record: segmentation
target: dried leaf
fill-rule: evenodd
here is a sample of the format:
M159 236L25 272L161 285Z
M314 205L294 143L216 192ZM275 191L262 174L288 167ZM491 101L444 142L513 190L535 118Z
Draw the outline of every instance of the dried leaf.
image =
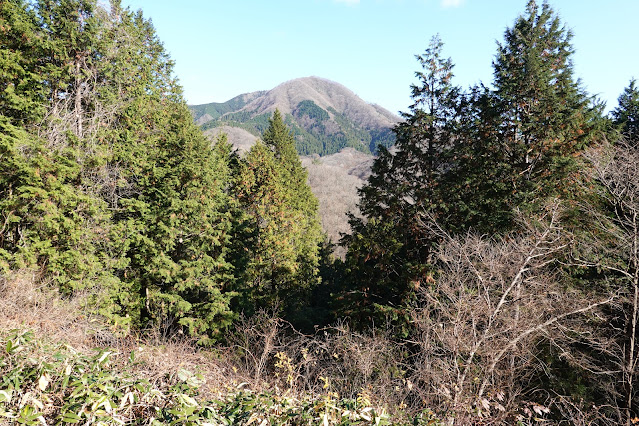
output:
M41 391L45 391L50 381L49 375L45 373L40 377L38 382L38 386Z
M490 403L486 398L482 398L480 401L481 405L485 410L490 411Z

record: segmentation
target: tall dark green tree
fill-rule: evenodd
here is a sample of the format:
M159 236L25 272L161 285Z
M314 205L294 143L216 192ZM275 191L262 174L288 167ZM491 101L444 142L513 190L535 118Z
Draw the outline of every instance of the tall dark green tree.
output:
M73 85L75 68L70 65L70 51L77 47L98 56L97 38L102 28L94 15L95 3L69 0L64 2L42 1L27 2L16 1L3 2L0 6L0 59L3 63L0 79L4 90L0 97L0 129L2 168L0 183L1 202L0 215L5 226L0 230L3 270L26 268L38 271L37 278L56 285L66 296L80 290L92 292L100 302L96 307L102 314L111 315L114 310L112 301L102 295L117 293L119 282L112 272L117 259L111 256L109 239L110 215L105 203L92 190L83 177L93 168L89 159L95 155L86 150L84 137L78 134L78 124L85 121L86 113L73 110L76 90Z
M517 207L550 196L571 197L579 187L579 154L593 140L595 127L600 124L600 110L586 94L574 76L572 58L575 51L571 44L572 34L546 2L540 7L535 0L530 0L527 5L526 13L518 18L512 27L505 30L504 41L498 45L498 52L493 63L494 70L495 104L501 122L498 131L507 160L512 166L510 181L512 192L512 206Z
M108 223L108 214L102 201L84 192L78 184L81 167L76 161L73 150L50 151L43 140L21 128L11 125L5 117L0 118L0 217L3 224L0 230L0 264L2 272L22 268L39 270L40 276L58 286L62 293L69 295L75 291L93 288L96 282L106 285L109 280L110 261L101 250L100 241L107 237Z
M3 196L0 253L3 268L36 267L68 294L91 285L95 294L107 299L103 313L131 320L135 325L162 327L165 332L184 331L207 343L230 322L230 266L225 260L230 232L227 158L210 148L210 144L194 124L172 72L172 64L149 21L114 2L106 11L93 0L40 0L32 2L13 0L0 4L0 61L6 65L0 73L3 91L0 95L2 171L0 190Z
M634 141L635 145L639 139L639 89L636 84L636 80L633 78L618 99L618 107L613 110L612 114L615 124L620 127L622 134L630 141Z
M494 73L494 89L482 85L475 87L465 96L460 113L459 130L453 141L451 172L446 177L446 187L451 188L446 204L451 207L449 220L445 227L452 232L462 232L469 229L484 233L504 232L513 229L516 209L532 212L543 207L548 198L558 197L573 204L580 196L584 196L586 175L582 155L586 147L603 134L606 124L602 116L602 107L587 95L573 75L571 33L546 2L541 7L533 0L527 3L526 13L517 18L513 26L506 30L493 63Z
M242 162L236 189L240 206L244 213L245 233L242 244L247 259L243 262L246 267L240 279L244 299L242 309L249 312L259 308L277 309L290 319L307 303L311 290L319 282L319 251L324 238L319 221L318 203L307 182L307 172L302 166L295 148L295 141L290 131L283 122L279 111L275 111L263 136L264 142L259 141L251 149Z
M263 308L273 308L282 301L283 296L292 290L294 272L297 265L292 236L295 216L287 204L285 184L282 171L277 165L273 152L259 140L250 150L242 162L237 189L241 207L245 215L244 219L246 226L242 246L248 257L241 285L244 298L242 309L250 310Z
M0 111L2 123L2 139L3 177L2 181L3 203L2 215L9 226L3 228L3 245L11 263L25 267L37 266L66 292L85 287L96 277L95 273L109 269L100 260L98 241L104 237L108 215L101 201L85 190L82 180L84 166L77 160L83 153L70 140L77 139L77 135L59 131L49 118L59 106L61 99L72 92L67 86L62 97L59 81L71 81L73 73L67 62L56 62L53 58L67 55L71 45L90 44L78 39L94 40L93 35L97 32L90 17L94 10L94 3L77 1L55 2L26 2L14 0L0 4L0 60L3 64L0 79L3 91L0 95ZM57 140L66 141L61 144L52 143Z
M457 131L451 145L449 167L441 185L447 189L443 204L446 210L446 216L437 220L451 234L467 233L470 229L475 232L491 234L509 229L513 223L513 210L517 204L513 202L513 192L512 177L516 172L510 157L504 147L504 139L500 131L503 122L496 106L498 100L490 89L482 85L477 85L465 94L461 102Z
M269 126L262 136L262 140L273 152L276 160L282 170L284 183L290 193L290 203L293 208L302 212L309 222L306 226L310 232L309 241L315 241L312 245L322 238L318 235L318 226L319 222L318 215L318 201L308 184L308 173L302 166L296 147L293 134L284 122L280 112L276 109L269 121Z
M11 0L0 3L0 110L3 116L11 118L14 124L20 125L32 122L41 117L44 112L44 104L46 97L45 83L41 69L41 56L46 43L39 24L36 12L28 8L26 2L22 0Z
M172 64L149 21L144 20L140 14L118 9L114 26L110 30L122 46L109 52L110 58L107 69L115 82L104 90L103 97L117 103L118 111L113 120L114 126L104 137L104 143L109 144L110 154L104 168L113 192L102 192L110 203L113 211L113 238L119 238L119 250L129 263L116 272L127 288L127 299L122 302L139 324L158 327L169 333L182 330L206 343L220 334L233 317L229 305L233 294L229 288L232 277L226 257L230 238L229 195L226 191L230 178L226 160L210 147L210 143L194 124L172 72Z
M419 83L411 86L413 103L408 112L403 114L404 121L395 127L396 144L392 151L381 148L368 181L360 191L360 209L364 218L351 217L352 234L343 240L349 247L347 262L351 271L351 287L341 296L344 307L357 307L358 314L347 308L343 314L372 318L382 316L398 317L417 286L429 276L429 256L439 237L425 222L445 219L447 215L447 190L442 184L451 164L450 149L456 130L460 91L452 83L452 61L442 56L443 42L436 35L423 55L416 55L422 69L415 73Z
M493 64L495 72L494 90L481 85L463 94L451 84L452 64L441 56L441 41L435 37L424 56L417 56L425 71L416 73L421 83L412 87L414 103L404 122L395 129L397 142L393 152L381 151L368 183L362 188L360 208L365 219L352 219L353 235L344 240L350 246L348 259L357 288L346 293L369 300L361 305L403 306L412 288L430 277L429 255L439 239L429 224L436 223L449 233L479 232L498 233L513 229L516 209L532 211L543 208L549 196L575 201L583 186L581 153L596 135L601 121L601 108L593 103L573 77L571 35L546 2L540 7L530 0L525 11L505 33L505 41L498 46L498 53Z

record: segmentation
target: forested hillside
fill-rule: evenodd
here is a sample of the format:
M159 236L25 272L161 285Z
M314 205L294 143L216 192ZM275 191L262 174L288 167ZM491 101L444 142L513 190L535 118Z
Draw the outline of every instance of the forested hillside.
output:
M377 108L345 95L328 102L298 98L297 86L344 94L344 88L322 79L300 79L268 92L249 93L224 104L187 107L170 61L149 20L114 1L72 0L4 0L0 8L0 416L12 424L449 424L570 424L631 425L639 422L639 175L639 90L632 79L609 116L573 74L572 34L549 4L530 0L499 43L493 61L494 81L467 88L454 85L454 64L437 35L418 57L411 103L399 122ZM336 178L330 167L349 171L351 189L364 178L357 203L336 190L321 197L352 207L349 233L340 240L343 258L337 260L320 222L320 206L308 183ZM222 132L211 142L200 127L222 122L260 135L239 155ZM359 168L358 151L301 160L298 153L327 154L345 147L378 152L369 172ZM342 139L323 139L327 128Z

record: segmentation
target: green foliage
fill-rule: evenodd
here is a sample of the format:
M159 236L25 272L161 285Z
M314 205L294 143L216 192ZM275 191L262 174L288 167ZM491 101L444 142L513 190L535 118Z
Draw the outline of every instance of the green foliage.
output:
M3 115L11 118L15 124L34 121L43 115L43 102L46 94L45 83L40 72L42 65L38 62L45 46L45 42L38 34L38 26L36 14L28 9L24 1L20 0L3 1L0 5L0 89L0 110Z
M618 99L618 106L612 112L614 123L619 126L623 135L630 140L639 140L639 89L636 85L636 80L633 78Z
M350 247L346 261L350 274L341 299L361 295L362 303L346 303L368 310L377 305L389 307L380 311L396 315L410 298L412 290L432 278L433 269L431 255L444 233L455 235L472 231L491 234L504 232L515 228L514 212L519 210L531 213L543 209L548 198L558 197L572 203L585 195L587 177L580 157L586 147L604 133L605 121L601 115L601 106L594 105L573 78L571 36L547 4L539 8L534 1L529 1L526 15L518 18L512 28L506 30L504 43L499 45L494 65L495 73L494 91L481 86L473 88L466 94L451 84L453 63L442 56L442 41L435 36L424 55L416 56L423 69L415 74L420 84L411 86L413 102L408 113L403 114L405 121L395 126L396 142L393 153L381 149L367 183L360 191L360 209L364 217L351 219L353 234L342 241Z
M299 155L328 155L338 152L345 147L351 147L366 153L376 153L378 145L389 147L394 144L395 138L391 129L365 129L355 124L344 115L331 108L327 111L320 107L311 100L304 100L293 109L292 114L287 114L283 119L290 129L295 141L295 146ZM241 128L257 136L268 130L270 114L255 114L249 111L239 111L232 109L217 116L211 108L217 108L221 109L240 107L238 103L230 101L224 104L210 104L194 107L190 107L196 119L207 112L215 119L203 124L201 128L205 130L225 125ZM241 97L235 98L239 102Z
M448 150L455 134L459 89L451 85L452 61L442 57L443 42L435 36L424 54L416 56L423 69L415 73L420 83L411 87L413 102L409 113L403 114L405 120L394 129L397 139L394 154L381 147L368 181L360 191L360 210L365 218L350 217L353 234L343 240L349 247L346 261L351 272L350 284L341 298L346 299L349 315L363 316L375 321L372 311L378 311L378 316L399 319L403 317L402 311L411 299L411 294L429 274L429 255L439 236L424 224L432 219L443 220L449 208L445 202L451 188L444 185L443 175L450 170ZM349 312L355 307L363 311L359 314ZM352 299L354 295L361 299L357 304Z
M223 288L233 280L226 257L230 239L229 194L230 173L226 157L210 149L209 143L193 123L172 73L172 64L148 20L113 3L110 14L89 0L3 2L0 11L1 61L14 64L0 72L0 78L9 89L0 94L2 171L0 179L2 225L0 243L2 269L29 267L41 270L46 280L51 280L66 294L90 288L102 302L100 312L109 316L126 317L138 325L162 327L170 333L180 330L199 338L202 344L208 343L234 318L228 307L233 294Z
M343 114L339 113L333 108L329 108L328 112L310 101L302 101L291 116L287 116L286 122L291 128L296 140L296 147L300 155L310 155L314 154L329 155L338 152L344 148L350 147L366 153L376 152L377 144L383 142L390 129L372 130L363 129L355 124ZM392 136L390 144L394 143Z
M513 190L513 206L529 203L554 195L564 198L576 195L580 184L578 154L599 135L596 128L601 124L601 112L599 106L594 106L573 76L571 32L564 27L559 18L545 2L540 9L535 1L531 0L527 6L527 13L517 19L513 27L506 30L504 44L500 44L494 65L495 103L496 112L501 122L496 130L513 170L509 177Z
M118 85L109 86L108 96L125 98L118 117L119 127L107 136L114 149L110 163L119 165L117 180L121 182L114 205L114 231L121 236L120 249L130 263L116 273L133 290L128 313L142 325L151 325L171 333L181 330L199 338L200 344L208 344L229 324L233 316L228 307L233 293L223 289L231 280L230 266L225 259L230 238L229 197L226 191L230 177L226 159L210 149L209 143L195 125L172 75L172 64L155 34L153 27L139 16L122 10L120 19L122 30L134 39L128 47L117 51L111 72Z
M311 100L304 100L298 104L293 112L293 115L299 118L307 117L311 120L317 123L321 123L328 120L330 118L329 114L325 110L318 106Z
M294 145L293 138L277 110L263 136L264 143L259 141L251 149L241 163L236 186L237 196L244 215L244 228L241 240L243 249L238 250L242 259L237 261L245 268L242 274L244 300L242 308L249 311L265 308L273 309L278 307L287 314L295 312L308 298L309 291L318 283L319 248L323 240L318 214L318 203L307 184L307 173L302 167Z
M204 124L201 128L204 130L210 129L226 125L243 129L257 136L259 135L268 128L268 122L270 115L267 113L256 115L255 116L251 113L246 111L239 111L226 114L218 119Z
M543 208L549 198L559 197L570 205L585 194L588 178L581 157L585 148L601 137L606 126L601 107L588 97L573 76L571 35L548 4L538 7L534 1L529 1L525 15L520 16L511 28L506 29L503 44L499 44L497 56L493 63L495 89L491 90L482 85L471 89L460 105L458 133L451 151L450 171L445 178L451 198L445 203L451 206L445 226L449 232L465 232L468 228L483 233L505 232L515 227L514 212L520 210L530 213Z
M369 146L370 150L373 154L378 154L381 147L385 148L389 148L396 143L396 138L395 134L391 128L384 128L380 129L374 129L370 131L371 137L371 141Z
M269 309L308 329L332 315L348 317L361 327L391 323L402 337L413 331L410 307L418 290L437 284L436 250L443 236L476 232L498 234L515 228L514 211L537 213L551 196L566 200L570 206L592 199L580 157L606 126L600 111L573 77L571 35L548 5L529 1L526 12L506 32L494 63L494 90L479 85L464 93L452 84L452 60L443 58L441 40L435 36L419 60L418 84L411 86L413 104L395 129L364 129L333 109L302 100L285 118L276 110L273 116L240 110L251 96L194 108L194 114L214 117L204 128L225 124L244 128L263 138L241 159L222 138L212 147L194 123L173 73L173 65L149 21L114 2L109 12L92 0L7 0L0 3L0 273L23 269L37 272L38 284L51 283L65 296L88 291L91 311L111 320L172 335L181 332L208 346L221 338L238 313ZM201 377L183 371L159 384L133 377L134 359L119 371L112 362L118 355L106 350L87 357L60 346L40 348L28 333L13 333L4 339L0 359L0 416L20 424L64 423L237 424L266 423L383 424L391 420L363 398L343 399L329 391L317 398L294 400L276 393L230 392L213 402L199 399ZM353 233L344 240L349 247L345 261L329 268L330 250L319 224L317 200L309 188L298 154L331 154L345 147L378 153L370 178L360 192L362 217L350 216ZM612 115L625 137L635 143L639 93L633 79ZM592 394L605 391L576 381L577 369L549 381L586 400L615 402ZM556 271L595 289L619 285L620 279L602 271ZM610 328L628 329L628 297L625 304L606 312ZM602 195L595 207L603 218L632 216ZM535 354L547 356L547 371L566 366L541 345ZM617 254L601 265L620 272L631 262ZM609 238L601 244L594 235L589 241L603 251L628 247ZM570 211L574 236L583 237L586 221ZM280 356L274 366L292 372L293 360ZM426 411L413 424L438 422ZM333 290L333 313L323 304ZM320 287L320 267L328 283Z
M241 95L222 103L214 103L192 106L189 107L196 121L203 116L208 114L214 120L228 113L242 109L247 103L246 95Z
M182 329L201 338L200 343L208 343L208 338L219 334L232 318L228 305L233 294L224 291L223 286L231 280L230 266L225 259L229 238L230 222L227 210L230 200L225 191L230 177L226 161L210 149L208 142L193 123L185 104L151 96L136 97L125 111L121 120L126 124L126 131L117 136L113 161L124 166L120 178L129 183L119 198L115 218L117 233L128 236L122 242L122 249L131 262L120 273L123 280L129 282L139 296L138 309L140 321L173 331Z
M296 264L293 241L290 240L295 219L292 211L286 208L286 196L280 171L276 165L273 153L262 143L258 141L243 160L239 177L240 183L237 188L241 207L246 215L247 227L247 236L245 240L245 250L249 252L244 281L250 296L246 308L272 306L282 297L282 293L290 291L290 286L295 284L291 280Z
M201 376L182 371L173 379L166 380L166 384L161 387L147 380L134 377L129 370L135 364L133 352L129 358L128 365L120 366L121 370L112 362L120 355L110 350L99 350L92 356L80 355L67 346L46 347L47 356L39 352L44 350L29 332L14 332L3 339L0 369L4 375L0 386L0 416L20 424L33 425L52 422L68 424L120 424L144 421L150 424L201 424L205 421L222 420L213 405L201 405L194 399L198 392L197 388L202 384Z
M16 268L38 268L66 294L93 287L99 282L104 286L108 280L113 281L105 271L111 266L102 249L103 241L107 236L109 216L102 201L84 193L78 187L80 168L75 160L76 152L70 148L59 151L50 151L41 141L19 128L12 126L5 117L0 118L0 216L3 226L0 230L0 260L3 272Z
M358 328L366 329L374 325L382 326L393 325L399 333L405 335L408 322L408 307L413 299L416 288L411 276L412 269L406 260L407 253L406 246L396 232L394 223L371 217L366 223L351 216L353 235L344 238L349 242L349 250L343 267L345 274L338 283L333 299L333 307L336 316L350 319L353 325ZM336 267L340 268L339 262Z

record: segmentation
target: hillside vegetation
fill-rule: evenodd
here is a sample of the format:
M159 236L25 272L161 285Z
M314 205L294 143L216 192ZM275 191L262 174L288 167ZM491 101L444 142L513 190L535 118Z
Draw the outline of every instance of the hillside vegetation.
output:
M299 334L290 340L290 326L276 318L263 315L239 322L237 330L228 336L228 345L203 352L189 338L166 339L152 332L143 336L115 334L100 318L87 314L82 297L64 301L55 291L38 289L31 274L4 276L0 284L0 374L0 417L2 423L30 425L55 424L87 424L118 425L125 424L176 425L323 424L364 425L415 424L408 416L388 412L382 399L360 383L375 385L357 357L365 358L367 363L382 364L390 354L380 352L391 342L354 334L344 329L335 329L335 336L313 338ZM415 417L417 424L425 424L434 419L429 410ZM349 383L332 379L345 370L357 382ZM402 392L389 392L401 399Z
M296 79L272 90L238 97L225 105L201 106L194 120L173 74L173 66L149 20L114 1L72 0L6 0L0 3L0 415L9 424L266 424L631 425L639 422L639 128L639 91L632 79L609 116L573 75L571 34L551 6L530 0L497 47L492 84L463 88L454 84L452 59L444 57L444 42L436 35L419 56L411 103L400 121L359 99L342 86L317 78ZM195 121L206 127L219 123L259 137L240 156L222 131L211 142ZM332 254L338 233L345 229L335 213L349 208L349 232L341 237L339 259ZM299 152L316 153L300 159Z

